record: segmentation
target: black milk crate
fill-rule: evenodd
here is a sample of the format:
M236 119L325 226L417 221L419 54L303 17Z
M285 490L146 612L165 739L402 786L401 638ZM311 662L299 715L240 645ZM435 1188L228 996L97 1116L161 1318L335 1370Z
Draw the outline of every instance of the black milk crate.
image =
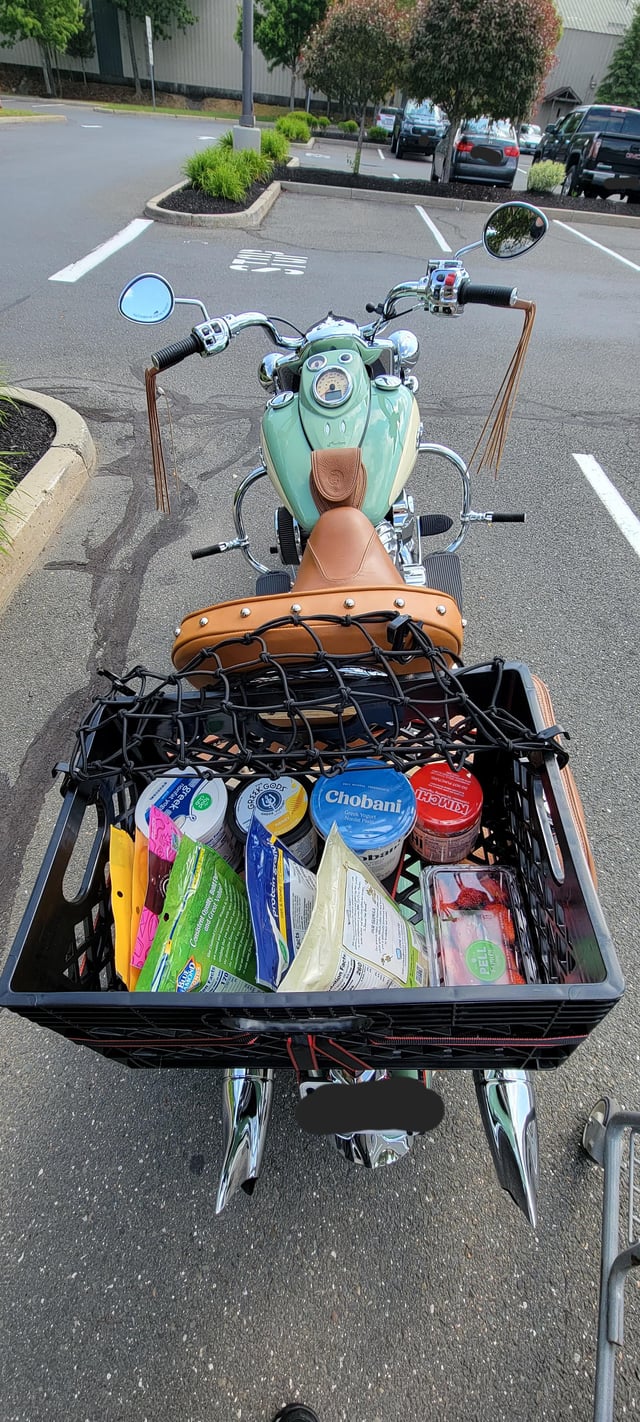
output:
M115 973L108 868L109 824L132 827L135 799L153 772L131 767L67 789L62 810L0 984L0 1005L104 1055L134 1067L307 1067L323 1065L442 1068L552 1068L567 1058L622 996L622 976L575 827L558 764L552 754L529 757L504 749L474 755L473 770L483 784L486 832L477 860L499 861L517 869L536 953L551 980L525 986L433 987L411 990L264 995L140 994L126 992ZM498 682L493 664L456 673L463 709L469 695L479 707L495 705L536 733L545 729L531 674L520 663L501 663ZM95 715L85 749L85 763L113 764L114 720L104 707ZM81 884L75 897L66 897L62 885L80 834L86 847ZM418 880L407 857L403 910L416 921L420 918ZM436 677L419 680L421 702L436 718L443 693ZM89 811L98 821L91 839L82 824Z

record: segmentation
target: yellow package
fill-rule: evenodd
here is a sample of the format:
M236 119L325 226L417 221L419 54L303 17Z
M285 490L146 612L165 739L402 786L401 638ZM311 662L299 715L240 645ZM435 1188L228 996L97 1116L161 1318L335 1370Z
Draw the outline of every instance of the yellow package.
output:
M132 948L136 941L142 910L144 906L148 884L148 839L136 826L135 835L133 866L130 932L130 958ZM139 975L140 969L132 967L130 963L128 982L130 990L134 990Z
M123 830L112 826L110 830L109 861L111 879L112 907L115 929L115 962L116 972L127 987L131 987L130 978L132 899L132 885L134 862L134 843L130 835Z

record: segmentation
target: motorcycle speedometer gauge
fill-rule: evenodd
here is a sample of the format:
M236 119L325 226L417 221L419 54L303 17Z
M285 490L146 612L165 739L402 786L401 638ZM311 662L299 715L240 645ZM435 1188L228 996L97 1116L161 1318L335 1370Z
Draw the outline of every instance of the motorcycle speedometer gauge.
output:
M314 397L317 403L324 407L333 408L341 405L348 399L352 392L353 384L351 377L343 366L339 367L332 366L322 370L315 377L312 388Z

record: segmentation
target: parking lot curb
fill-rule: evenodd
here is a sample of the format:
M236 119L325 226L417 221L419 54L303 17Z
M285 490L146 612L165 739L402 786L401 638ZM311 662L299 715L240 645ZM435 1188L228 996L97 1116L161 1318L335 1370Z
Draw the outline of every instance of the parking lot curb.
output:
M210 214L179 212L162 208L159 204L169 195L180 191L188 186L188 180L183 180L147 201L144 210L145 217L172 225L183 225L204 228L251 228L258 227L281 193L281 183L278 181L271 183L253 204L243 212L227 214Z
M23 479L9 497L6 528L11 547L8 552L0 556L0 611L6 606L21 581L28 573L96 465L97 457L95 446L87 425L79 413L60 400L18 387L7 387L7 393L12 399L44 410L56 423L56 431L51 446Z
M318 183L297 182L293 179L285 179L280 181L282 189L289 192L334 198L387 202L414 205L421 202L427 204L430 209L443 209L458 212L486 213L491 205L486 201L437 197L416 193L412 194L390 190L366 189L355 189ZM536 201L536 194L525 191L511 194L504 200L526 200L532 202L551 220L555 218L567 222L575 222L598 225L615 225L640 228L640 216L632 216L547 207Z

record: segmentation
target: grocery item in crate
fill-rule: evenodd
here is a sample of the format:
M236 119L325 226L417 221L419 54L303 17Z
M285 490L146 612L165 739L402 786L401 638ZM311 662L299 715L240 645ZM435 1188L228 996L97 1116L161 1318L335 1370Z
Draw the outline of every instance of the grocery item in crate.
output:
M246 842L245 879L257 953L257 981L263 987L275 990L292 962L308 928L316 896L316 876L295 858L286 845L268 831L255 815L250 824Z
M241 856L237 845L229 833L225 822L228 803L227 788L220 778L208 779L200 778L193 768L187 767L183 770L176 769L152 781L137 801L135 816L136 827L148 838L149 832L149 811L154 804L174 821L180 829L192 839L210 846L235 867L240 861Z
M434 980L447 986L492 984L521 985L538 978L528 927L515 873L507 868L495 865L483 869L465 864L424 870L421 875L425 930L432 955Z
M157 928L164 903L170 873L183 834L173 821L153 804L149 812L148 879L145 901L131 957L131 966L139 969L143 967Z
M125 986L129 988L131 948L131 921L132 887L134 860L134 844L130 835L123 830L111 825L109 847L109 863L112 905L115 933L114 951L116 972Z
M138 992L259 992L256 979L256 956L246 891L243 882L225 860L212 848L198 844L185 835L181 841L170 876L164 905L157 931L136 985Z
M476 777L467 769L453 770L444 761L427 764L411 775L410 779L416 798L416 819L411 836L411 844L424 860L434 863L458 863L469 854L477 840L480 830L483 802L482 788Z
M132 887L131 894L131 923L129 957L131 956L131 946L136 942L142 911L145 901L148 882L148 837L136 826L135 831ZM134 989L139 969L131 966L129 976L129 988Z
M429 966L423 941L413 926L403 918L395 904L364 863L346 844L335 825L330 830L318 872L316 901L307 931L293 962L280 984L282 991L314 991L417 987L425 987L429 981Z
M317 829L325 841L334 823L345 842L374 873L378 879L385 879L395 871L401 858L404 841L411 831L416 817L416 800L411 784L403 774L372 758L351 760L347 769L333 776L322 776L316 783L311 794L311 815Z
M253 816L272 834L276 836L296 857L299 862L314 869L317 857L317 837L309 812L309 787L302 778L285 775L274 780L267 777L245 779L231 792L228 819L232 837L244 848Z

